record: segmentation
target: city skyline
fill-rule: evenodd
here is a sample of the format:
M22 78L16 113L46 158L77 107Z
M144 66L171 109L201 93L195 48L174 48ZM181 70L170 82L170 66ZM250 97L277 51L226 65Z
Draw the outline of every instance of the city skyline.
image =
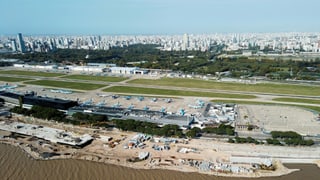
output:
M213 0L186 1L178 0L173 1L165 0L160 1L136 0L112 0L107 2L100 0L95 0L88 2L69 0L68 2L60 0L49 2L45 2L38 0L29 1L5 0L1 9L3 26L0 29L0 35L5 35L21 33L28 35L37 34L107 34L115 35L118 34L181 34L185 33L194 34L223 33L266 32L316 32L320 30L320 25L317 21L317 17L315 13L320 4L320 2L315 0L299 0L294 2L287 0L275 1L277 0L227 0L223 1Z

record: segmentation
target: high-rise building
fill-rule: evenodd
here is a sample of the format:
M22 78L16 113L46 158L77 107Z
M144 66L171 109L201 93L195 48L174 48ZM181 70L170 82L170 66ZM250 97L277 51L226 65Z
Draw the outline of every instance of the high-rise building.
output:
M18 38L18 51L22 52L22 53L26 52L25 44L21 33L18 33L17 40Z
M12 51L15 52L17 51L16 43L15 39L12 39L11 44Z
M182 50L187 50L189 47L189 38L188 34L184 34L183 39Z

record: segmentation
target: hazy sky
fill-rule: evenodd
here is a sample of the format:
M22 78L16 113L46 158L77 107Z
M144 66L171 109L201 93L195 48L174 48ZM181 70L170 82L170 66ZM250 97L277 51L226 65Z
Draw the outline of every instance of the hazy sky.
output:
M318 32L320 31L320 15L319 17L320 0L0 0L0 34L14 34L21 32L24 34L172 34L195 33L246 32Z

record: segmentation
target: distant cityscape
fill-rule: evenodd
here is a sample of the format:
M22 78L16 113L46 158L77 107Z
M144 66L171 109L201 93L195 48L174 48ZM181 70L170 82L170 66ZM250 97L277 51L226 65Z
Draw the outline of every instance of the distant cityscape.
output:
M262 53L261 51L267 52L273 54L288 54L311 53L320 53L320 33L245 33L238 34L234 33L224 34L207 34L197 35L193 34L171 35L104 35L70 36L57 35L53 36L24 36L20 32L15 36L4 36L0 37L0 49L5 49L14 53L43 52L49 52L58 49L76 49L99 50L108 50L115 47L124 47L136 44L152 44L159 45L159 49L163 51L200 51L204 52L209 51L212 46L220 45L224 45L224 51L250 50L243 53L245 55L250 55L253 53Z

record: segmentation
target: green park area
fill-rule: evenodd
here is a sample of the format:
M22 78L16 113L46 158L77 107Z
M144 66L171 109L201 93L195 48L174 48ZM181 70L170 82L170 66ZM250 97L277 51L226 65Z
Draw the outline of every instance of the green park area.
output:
M81 90L94 90L105 86L106 85L98 84L87 83L71 82L60 81L44 80L40 80L36 81L32 81L24 83L26 84L29 84L43 86L48 86L62 88L67 88Z
M71 79L82 80L96 81L113 82L119 82L127 79L129 78L123 77L118 77L106 76L108 77L104 76L97 76L81 75L70 75L62 77L63 78Z
M301 85L279 84L267 83L253 84L231 83L201 80L192 79L170 78L163 78L158 80L142 79L136 79L128 82L128 83L141 84L153 85L164 86L171 86L191 88L197 88L214 89L230 91L256 92L263 93L289 94L300 95L320 96L319 86L305 86Z
M146 88L135 87L121 86L120 86L113 86L102 90L106 92L123 93L142 94L165 95L168 96L187 96L206 97L211 97L230 98L249 99L251 99L257 97L252 95L232 94L217 93L207 92L187 91L177 90L164 89Z
M20 78L10 77L6 77L0 76L0 81L9 82L19 82L29 80L31 79L24 78Z
M16 75L33 76L50 77L55 77L64 75L65 74L59 73L54 73L46 72L30 71L23 71L15 70L11 70L9 71L0 71L0 74Z

